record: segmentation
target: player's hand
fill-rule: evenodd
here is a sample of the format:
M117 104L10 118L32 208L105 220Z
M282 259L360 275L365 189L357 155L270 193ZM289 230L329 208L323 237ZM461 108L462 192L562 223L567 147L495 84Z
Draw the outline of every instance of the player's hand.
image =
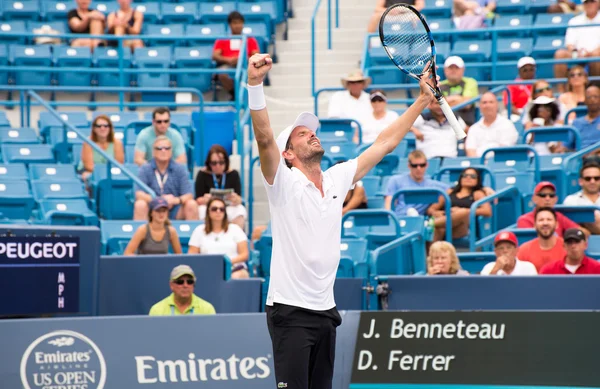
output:
M248 85L257 85L263 82L264 78L272 66L272 60L269 54L259 54L257 53L250 57L248 64Z
M420 97L425 98L428 104L434 101L435 97L430 87L433 87L435 85L433 80L431 79L432 75L431 69L427 70L419 80L420 90Z

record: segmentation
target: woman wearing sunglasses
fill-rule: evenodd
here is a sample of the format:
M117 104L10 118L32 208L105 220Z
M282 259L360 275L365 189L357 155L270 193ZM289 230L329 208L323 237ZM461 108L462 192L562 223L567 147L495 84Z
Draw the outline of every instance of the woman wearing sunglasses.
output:
M90 139L104 151L121 163L124 163L124 149L123 144L120 140L115 138L113 125L109 117L105 115L99 115L94 120L92 124L92 129ZM77 169L80 173L84 182L93 172L95 164L106 164L107 160L90 146L86 143L83 143L81 153L81 159Z
M362 137L362 144L370 144L374 142L378 135L396 119L399 117L398 113L387 109L387 104L388 98L383 90L375 90L370 92L370 98L372 110L372 113L361 121ZM358 144L359 139L357 130L354 137L354 142Z
M575 65L568 71L567 92L562 93L559 97L559 101L564 105L567 111L578 106L585 106L585 91L588 85L588 75L585 69L579 65ZM576 117L575 113L569 115L568 122L571 124Z
M236 224L243 230L247 213L246 209L242 203L240 177L237 171L230 168L230 162L227 151L221 145L213 145L208 152L205 162L205 167L198 171L195 182L195 189L196 201L199 207L199 216L200 220L204 219L206 215L207 204L211 199L211 189L228 189L233 190L231 194L227 195L224 199L227 205L227 212L229 221Z
M211 198L207 204L207 213L205 219L205 224L197 227L193 232L188 244L188 254L220 254L227 255L232 263L231 278L249 278L247 263L249 254L247 237L241 228L237 225L229 222L227 215L227 208L224 201L218 198Z
M458 182L456 186L448 190L451 206L452 235L453 239L465 237L469 232L469 223L470 209L473 203L485 197L481 174L475 168L467 168L462 171ZM446 231L446 219L448 216L445 212L445 201L444 197L440 196L438 203L431 205L426 214L433 216L435 226L434 241L440 241L445 239ZM486 203L477 208L476 215L489 217L492 213L490 204Z
M124 255L144 254L151 255L168 254L170 246L174 254L182 254L181 246L176 229L170 225L168 201L161 197L156 197L149 203L149 223L139 226L125 250Z

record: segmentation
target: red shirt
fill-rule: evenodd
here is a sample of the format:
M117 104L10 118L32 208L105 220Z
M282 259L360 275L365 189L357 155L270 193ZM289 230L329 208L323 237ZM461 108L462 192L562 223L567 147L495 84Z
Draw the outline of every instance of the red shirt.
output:
M600 274L600 262L586 256L585 255L580 265L575 272L576 273L571 273L565 266L565 258L545 265L542 269L539 274L556 275L588 274Z
M560 212L556 212L557 221L556 234L562 238L564 231L570 228L579 228L579 225L568 218ZM534 210L530 212L519 217L517 223L517 228L535 228Z
M220 39L215 41L213 51L217 50L221 50L221 55L228 58L238 57L240 48L242 42L241 39ZM256 39L252 37L247 37L247 52L249 57L254 53L258 52L259 48L258 43Z
M507 88L509 90L511 98L511 104L518 109L522 109L526 105L530 98L532 93L532 85L526 85L520 84L518 85L508 85ZM506 106L508 101L507 94L508 93L504 93L503 96L504 105ZM521 79L517 77L516 81L521 81Z
M518 250L517 257L519 260L531 262L536 268L538 272L548 263L552 263L566 256L566 252L563 245L563 239L557 236L555 246L548 250L543 250L540 246L538 237L521 245Z

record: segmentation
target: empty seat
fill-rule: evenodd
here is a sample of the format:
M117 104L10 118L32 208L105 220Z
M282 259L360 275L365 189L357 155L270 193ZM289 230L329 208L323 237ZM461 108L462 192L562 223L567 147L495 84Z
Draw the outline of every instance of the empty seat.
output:
M352 124L357 125L352 119L320 119L320 127L317 132L317 135L322 142L352 142L356 131Z
M14 143L15 144L36 144L40 143L39 139L34 129L28 128L13 129L9 128L0 128L0 144Z
M271 35L270 28L267 23L261 22L253 22L251 23L245 23L242 34L247 36L254 37L257 41L260 48L264 50L268 49L268 46L271 41Z
M325 151L325 155L332 159L334 163L344 160L350 160L356 156L356 146L354 143L346 142L336 142L332 143L328 142L322 142L322 146Z
M45 20L49 21L62 20L66 21L68 12L75 7L73 3L69 1L43 0L41 2L42 16Z
M191 68L213 68L213 62L211 57L212 53L212 47L208 46L199 46L197 47L177 47L174 52L174 56L176 67L180 69ZM175 77L178 87L196 88L202 92L206 92L211 88L212 82L212 73L195 72L191 71L186 73L178 73Z
M4 44L0 44L0 66L9 66L9 59L7 46ZM9 71L0 72L0 84L4 85L8 84L8 77ZM0 119L0 127L10 127L10 123L6 123L8 122L5 116ZM1 24L0 27L1 29Z
M75 67L82 68L82 70L77 72L58 72L57 77L59 85L66 86L82 86L86 87L91 85L92 74L85 71L86 68L90 68L92 65L92 54L89 47L69 47L63 46L54 48L54 58L55 64L58 68L63 67Z
M162 22L165 24L172 24L174 23L191 24L197 21L198 15L198 8L197 3L192 2L170 3L164 2L162 5Z
M0 42L5 43L17 43L24 44L26 40L23 36L15 36L12 34L23 34L27 32L25 21L8 20L0 22ZM10 33L13 36L9 36Z
M136 221L130 220L126 221L100 220L101 240L104 254L109 255L118 254L122 254L122 243L128 243L138 227L147 222L144 221Z
M187 253L188 246L189 240L194 230L199 226L204 224L204 221L192 221L174 220L170 223L176 230L181 244L183 253Z
M556 51L564 46L564 36L555 35L551 36L541 36L537 38L533 48L532 55L537 58L546 58L550 59L553 58Z
M499 37L526 37L530 36L530 32L529 27L531 27L533 23L533 19L532 15L499 15L496 19L494 27L503 28L508 28L508 31L503 31L498 33Z
M266 2L253 3L241 2L238 3L238 11L242 13L247 23L259 23L264 25L267 29L267 35L270 36L273 32L273 27L277 18L277 11L273 3L268 1Z
M75 127L87 127L90 125L85 112L76 111L72 112L66 112L68 111L60 112L59 110L59 114L62 120L64 120ZM62 127L63 123L50 112L41 112L39 116L38 126L41 132L46 128L59 126Z
M149 37L145 40L149 46L170 46L181 45L185 43L184 41L173 39L157 39L160 38L166 38L173 36L182 37L184 34L184 25L182 24L156 25L154 24L144 24L145 34Z
M452 13L452 0L425 0L425 7L421 12L427 17L450 18Z
M190 46L208 46L212 55L212 49L216 37L227 35L225 25L221 23L211 23L213 24L195 25L190 25L186 26L185 36L188 37L187 41Z
M38 218L47 224L54 225L79 225L96 226L99 224L99 220L96 214L89 209L85 200L81 199L63 199L59 200L43 200L39 202Z
M501 15L512 14L525 14L529 0L498 0L496 3L496 13Z
M552 27L547 29L533 31L534 35L541 36L554 36L559 35L564 36L566 30L566 26L571 18L575 15L573 14L549 14L543 13L537 15L534 25L536 27Z
M438 31L449 30L454 29L454 24L452 20L448 19L438 19L428 18L428 24L436 43L444 41L445 42L449 41L451 34L446 32L444 33Z
M31 182L32 192L36 201L55 199L83 199L87 201L88 197L82 182L78 180L66 180L58 182L54 181L40 180Z
M0 128L9 127L10 129L11 125L11 124L7 117L5 112L4 111L0 111ZM4 47L4 45L0 45L0 48ZM0 54L1 56L1 52Z
M40 10L38 1L32 0L4 0L0 5L2 7L2 11L3 17L7 20L39 20Z
M171 55L171 47L161 46L163 47L143 48L139 48L134 51L134 59L136 67L141 68L146 68L161 69L169 68L172 60ZM170 75L161 73L150 73L146 74L137 74L138 84L141 87L148 87L167 88L169 85Z
M28 182L25 180L4 180L0 178L0 214L9 219L29 219L34 206L35 202L29 188Z
M466 62L485 62L490 61L491 55L491 42L483 40L478 40L476 41L459 41L455 43L452 49L452 55L456 55L462 58Z
M533 38L506 38L504 39L499 39L498 41L497 50L498 60L512 61L516 61L522 57L530 55L533 48ZM512 77L504 76L502 78L508 79L512 79ZM512 67L516 69L516 65Z
M375 196L379 191L380 184L381 180L381 176L366 176L356 183L363 187L366 193L366 196L369 197Z
M480 157L456 157L454 158L444 158L441 164L441 168L452 167L458 167L467 168L473 165L479 165L480 161Z
M27 70L27 66L42 67L51 67L53 62L50 47L38 45L34 46L14 45L10 47L10 56L15 66L15 84L21 85L50 86L51 80L51 74L50 69L43 71L33 71Z
M98 11L106 15L117 11L119 7L118 3L113 1L95 1L91 3L90 8Z
M126 200L131 193L133 188L133 182L119 167L111 166L111 176L109 181L108 176L108 171L106 165L99 164L95 164L93 175L91 179L95 199L97 203L98 215L102 218L114 220L115 219L129 219L133 218L133 206L131 202Z
M201 2L199 5L199 9L200 21L203 23L225 23L230 12L234 11L236 8L236 3L231 1L224 1L217 3L207 3Z
M135 7L136 11L143 13L144 17L144 23L149 23L151 24L159 22L161 18L160 4L157 2L147 2L143 4L140 4Z
M94 49L93 60L96 67L117 68L119 67L119 57L117 49L102 47L98 47ZM98 85L104 87L113 87L121 85L121 78L123 81L123 86L128 87L131 83L131 75L126 73L117 72L111 73L101 73L97 74ZM130 49L125 49L122 56L123 68L131 68L132 56Z
M27 164L36 163L54 163L55 161L52 146L48 145L35 145L3 144L1 148L4 162L13 163L23 163Z
M31 164L29 167L29 177L31 181L45 180L49 181L72 180L79 180L73 165L69 164Z
M27 168L24 164L20 163L13 163L9 164L0 164L0 181L4 182L8 180L27 180L28 178Z

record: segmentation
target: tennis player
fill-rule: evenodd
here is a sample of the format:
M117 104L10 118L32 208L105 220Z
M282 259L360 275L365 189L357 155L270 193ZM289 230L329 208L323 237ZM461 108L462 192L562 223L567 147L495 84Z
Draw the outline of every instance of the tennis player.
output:
M409 109L379 135L375 142L357 158L338 164L323 172L320 164L325 151L315 133L320 125L317 117L310 113L303 113L275 139L269 120L263 88L263 79L273 65L269 54L255 54L249 59L248 76L249 106L260 158L261 168L270 208L273 243L269 286L266 304L267 323L273 347L274 363L277 388L298 389L331 389L335 355L336 328L342 321L334 302L333 288L340 257L342 206L348 190L399 144L420 114L435 97L424 81L420 82L421 94ZM423 76L429 80L429 73Z

